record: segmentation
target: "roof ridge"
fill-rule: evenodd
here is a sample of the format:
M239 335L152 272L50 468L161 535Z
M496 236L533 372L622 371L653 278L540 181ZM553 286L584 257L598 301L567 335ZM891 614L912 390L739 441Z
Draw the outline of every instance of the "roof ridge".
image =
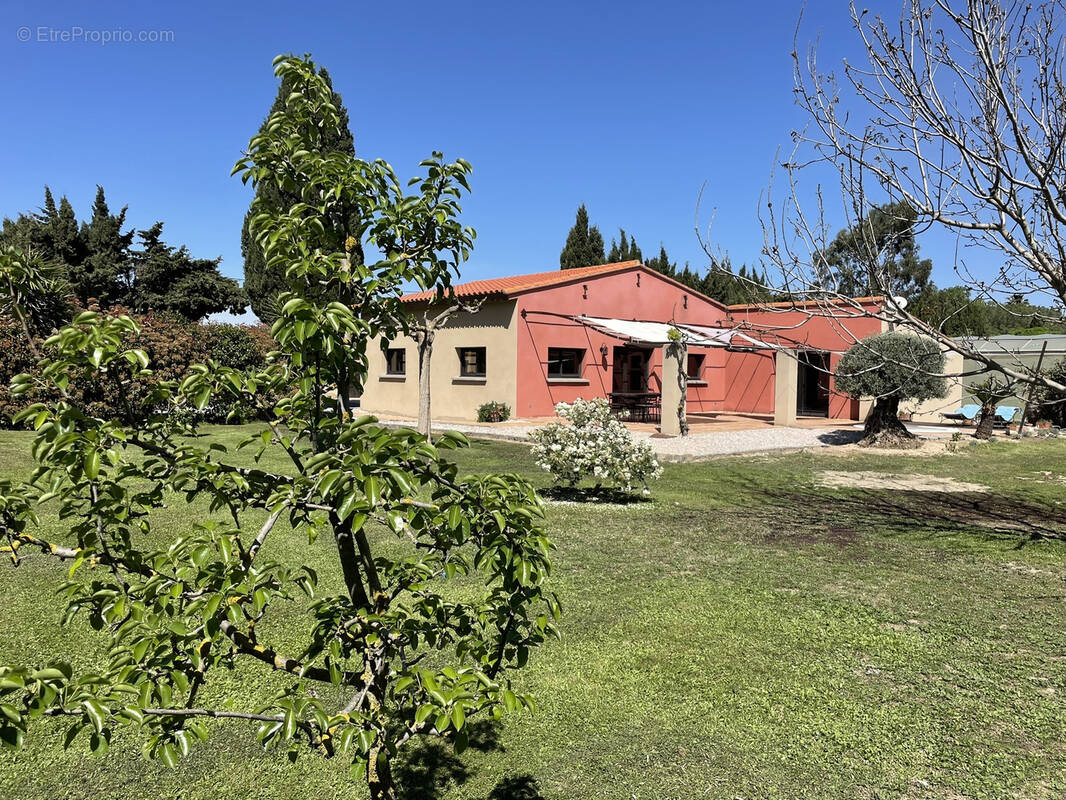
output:
M568 269L548 270L518 275L479 279L456 284L451 287L456 296L486 296L498 294L505 295L577 280L588 275L608 274L644 266L640 260L621 261ZM433 299L436 295L435 290L425 290L401 296L401 302L419 302Z

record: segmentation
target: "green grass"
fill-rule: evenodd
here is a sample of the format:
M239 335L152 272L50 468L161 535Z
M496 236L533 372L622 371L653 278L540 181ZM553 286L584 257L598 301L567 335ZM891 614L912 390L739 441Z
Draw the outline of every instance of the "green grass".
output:
M517 682L539 700L537 715L510 715L498 726L477 725L474 746L458 758L440 744L413 750L399 772L413 798L535 798L602 798L1051 798L1066 795L1066 516L1066 485L1041 479L1040 471L1066 474L1066 442L998 443L951 456L786 454L668 466L650 501L626 506L552 505L547 524L556 545L554 586L564 602L563 637L538 650ZM211 741L172 771L140 759L136 740L120 740L103 759L60 749L64 726L48 722L32 730L23 754L0 754L0 798L362 798L362 789L347 782L344 766L307 754L292 766L282 756L257 750L249 728L217 725ZM0 565L0 661L37 661L57 655L85 665L102 658L101 640L81 627L61 629L55 589L64 572L38 555L16 570ZM995 487L988 495L959 495L820 488L816 475L823 470L934 474ZM516 470L547 486L521 445L481 442L459 456L466 471ZM223 675L203 702L233 700L245 705L272 693L280 680L251 669ZM337 579L327 538L313 545L287 531L270 541L273 556L312 564L329 583ZM27 434L0 434L0 474L28 474ZM207 510L175 501L157 527L160 538L172 536ZM304 615L298 607L269 631L271 641L295 641ZM216 437L230 445L242 436L241 429L219 429Z

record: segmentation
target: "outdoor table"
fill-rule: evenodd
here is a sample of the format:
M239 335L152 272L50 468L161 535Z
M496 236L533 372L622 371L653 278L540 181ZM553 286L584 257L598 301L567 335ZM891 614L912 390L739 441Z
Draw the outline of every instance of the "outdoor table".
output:
M633 418L643 421L648 421L659 417L661 406L661 393L642 391L644 392L611 392L608 396L611 408L615 410L624 410L630 412Z

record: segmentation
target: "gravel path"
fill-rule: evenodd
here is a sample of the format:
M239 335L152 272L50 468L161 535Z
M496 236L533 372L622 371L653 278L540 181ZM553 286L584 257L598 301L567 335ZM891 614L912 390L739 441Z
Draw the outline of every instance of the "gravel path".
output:
M786 428L782 427L692 434L686 437L656 438L647 433L634 433L634 439L648 441L657 455L668 461L693 460L720 455L850 444L862 439L862 431L855 428Z
M861 439L861 430L854 427L842 427L838 429L826 428L772 428L692 434L686 437L658 438L647 432L633 432L634 440L648 442L657 456L668 461L695 460L720 455L839 445L852 443ZM515 424L499 425L443 423L435 426L437 431L452 430L468 435L522 442L528 441L528 433L539 426ZM381 419L382 425L414 427L412 422Z

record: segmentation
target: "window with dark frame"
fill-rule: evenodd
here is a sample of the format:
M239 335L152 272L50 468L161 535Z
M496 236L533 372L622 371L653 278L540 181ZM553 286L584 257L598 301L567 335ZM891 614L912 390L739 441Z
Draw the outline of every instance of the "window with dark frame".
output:
M391 375L406 375L406 352L405 348L388 348L386 351L386 374Z
M581 378L581 369L585 350L577 348L550 348L548 350L547 373L549 378Z
M699 381L703 379L702 376L705 354L696 354L690 353L687 357L687 376L690 381Z
M485 377L486 373L486 348L482 347L468 347L466 348L458 348L459 363L460 371L460 377Z

